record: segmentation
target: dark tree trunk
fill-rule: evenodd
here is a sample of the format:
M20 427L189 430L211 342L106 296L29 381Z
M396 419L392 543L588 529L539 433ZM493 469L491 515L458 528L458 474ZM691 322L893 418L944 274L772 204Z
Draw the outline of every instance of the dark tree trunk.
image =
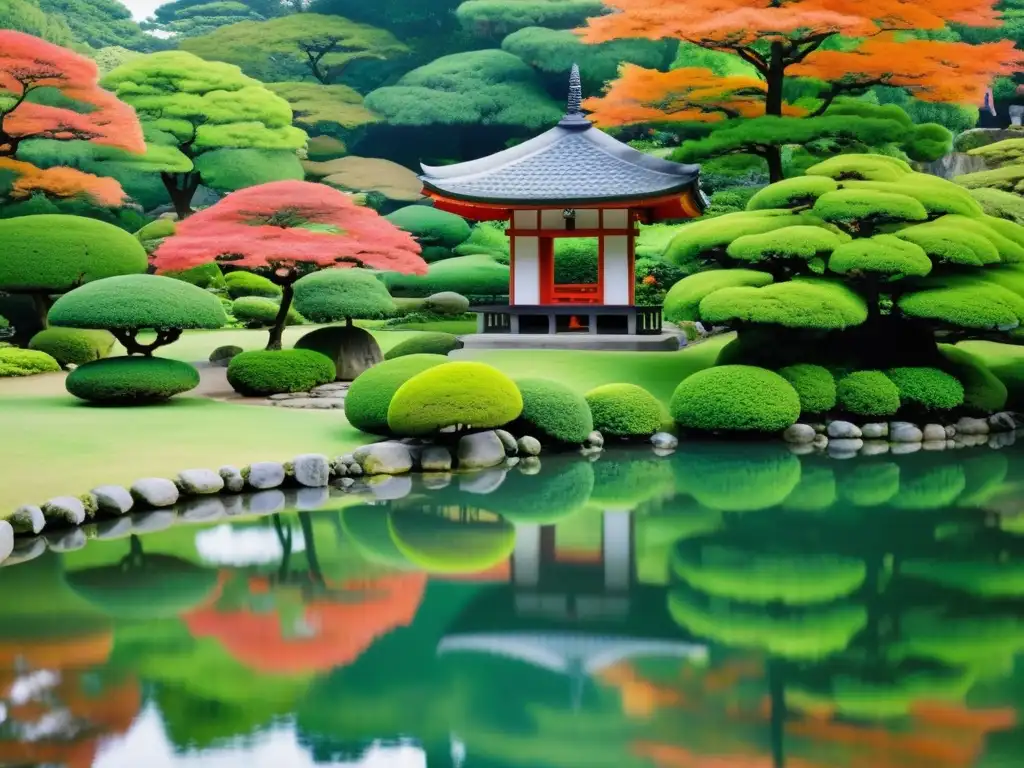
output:
M784 53L782 43L778 42L772 42L766 79L766 91L765 114L769 116L782 116L783 98L783 89L785 73ZM771 183L783 180L784 176L780 146L771 146L765 155L768 164L769 178Z
M200 182L200 174L193 172L187 173L161 173L161 178L167 191L179 220L183 220L193 213L191 203Z
M282 346L283 331L286 325L287 318L293 299L293 279L280 282L282 286L282 297L279 311L275 319L274 324L270 329L269 338L266 350L280 350Z
M40 293L32 294L32 298L40 325L44 330L48 328L48 313L52 303L49 295Z
M764 157L767 162L770 183L774 183L784 179L784 175L782 159L781 147L777 146L767 147Z
M174 342L182 335L182 329L171 329L157 330L157 338L149 344L140 344L137 339L138 329L112 329L111 333L125 349L128 355L141 355L147 357L151 357L155 349Z

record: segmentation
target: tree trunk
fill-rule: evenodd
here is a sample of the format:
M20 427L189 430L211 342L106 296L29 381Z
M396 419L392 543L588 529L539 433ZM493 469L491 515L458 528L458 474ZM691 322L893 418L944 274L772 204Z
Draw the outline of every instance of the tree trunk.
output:
M782 116L783 98L783 89L785 73L785 65L783 59L783 48L781 42L772 42L771 47L768 72L766 79L765 114L769 116ZM768 165L769 179L772 184L784 179L781 146L770 146L765 155Z
M293 295L293 281L287 281L282 283L282 297L279 311L275 319L274 324L270 329L269 338L266 350L280 350L282 346L283 331L286 325L287 317L292 303Z
M161 178L167 191L179 220L183 220L193 213L191 203L199 184L200 178L197 172L175 174L169 173L161 173Z
M767 162L770 183L774 183L784 179L784 175L782 159L781 147L777 146L766 147L764 156Z
M49 310L52 305L49 295L40 293L34 293L32 298L41 327L45 330L49 327L48 322L48 314Z

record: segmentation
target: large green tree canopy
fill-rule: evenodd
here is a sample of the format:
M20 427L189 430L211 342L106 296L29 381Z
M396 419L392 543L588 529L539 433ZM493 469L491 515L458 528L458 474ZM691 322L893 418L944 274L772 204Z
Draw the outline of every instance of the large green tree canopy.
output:
M601 0L467 0L458 7L456 15L465 28L480 37L499 39L503 36L528 27L542 27L567 30L580 26L590 17L606 12Z
M193 37L206 34L220 27L244 21L259 21L265 19L262 15L246 4L237 0L212 0L201 3L170 3L157 9L155 20L143 22L143 28L149 30L157 30L179 38Z
M67 22L58 15L46 13L38 5L30 0L5 0L0 6L0 29L9 29L27 33L61 46L70 47L76 43L76 38Z
M140 51L154 51L166 46L162 41L145 33L133 19L127 7L118 0L38 0L38 7L50 16L65 20L77 40L95 48L117 45Z

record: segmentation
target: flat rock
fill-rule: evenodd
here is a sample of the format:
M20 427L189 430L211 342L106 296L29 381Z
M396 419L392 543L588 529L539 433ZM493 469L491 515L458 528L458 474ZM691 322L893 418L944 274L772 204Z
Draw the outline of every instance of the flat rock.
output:
M273 405L280 407L302 409L340 409L344 407L344 399L321 397L307 397L279 401L275 401Z
M130 518L126 516L122 516L99 521L96 525L96 538L103 540L114 540L123 538L131 534L132 530L132 522Z
M216 494L222 491L226 483L219 473L209 469L189 469L179 472L177 485L182 493L189 495L205 495Z
M424 448L420 458L421 469L425 472L447 472L452 469L453 459L450 452L446 447L440 446L431 446Z
M464 435L459 441L457 451L458 465L461 470L483 469L492 467L501 464L506 457L504 446L498 436L492 430Z
M449 472L427 472L420 477L424 488L428 490L440 490L446 488L451 484L453 475Z
M859 438L836 438L830 440L828 447L829 453L858 453L864 446L864 441Z
M478 495L485 495L495 492L503 483L507 474L507 468L493 468L460 476L459 489L465 492Z
M220 498L214 495L186 500L181 506L179 512L182 519L191 522L206 522L220 519L226 515L226 510Z
M322 396L332 394L343 393L347 392L351 385L351 382L331 382L326 384L320 385L310 390L309 394L317 396Z
M920 428L913 424L905 422L897 422L890 425L890 432L889 436L890 442L894 443L913 444L922 442L924 438L923 432Z
M399 442L388 441L363 446L357 449L353 454L357 467L361 467L361 472L369 475L382 474L396 475L408 473L413 467L413 457L409 446ZM350 467L350 474L354 474ZM502 450L502 459L504 454Z
M865 440L864 445L860 452L864 456L882 455L890 452L890 444L885 440Z
M84 504L80 499L70 496L58 496L43 503L41 510L47 522L59 525L80 525L85 521L86 515Z
M956 426L957 434L966 436L987 435L991 432L991 427L988 420L968 417L963 417L957 422Z
M923 441L921 445L922 449L926 451L942 451L946 450L946 441L944 437L943 439L927 440Z
M888 423L869 423L861 426L861 436L865 439L869 439L874 440L887 437L889 433L889 427Z
M224 489L231 493L239 493L244 490L245 485L245 481L239 469L232 466L224 466L219 468L218 473L224 482Z
M11 523L6 520L0 520L0 562L5 561L14 552L15 537L15 533Z
M286 505L286 499L285 495L282 491L275 489L270 490L265 490L252 494L246 499L247 505L247 511L252 514L256 514L263 515L278 512L284 509Z
M307 397L306 393L280 393L278 394L270 395L267 399L274 402L279 402L294 399L303 398Z
M286 473L284 465L279 462L257 462L248 466L248 472L243 471L243 476L247 476L246 480L250 487L257 490L264 490L278 487L285 481Z
M918 452L922 450L922 442L895 442L891 444L890 449L891 454L896 455L904 455Z
M304 454L294 458L292 462L295 480L302 486L311 487L327 487L330 477L330 464L328 459L325 455L317 454Z
M785 429L782 434L783 440L788 443L793 444L809 444L813 442L817 433L814 428L808 424L796 423Z
M497 429L493 431L501 441L505 449L507 456L516 456L519 451L517 440L511 433L501 429Z
M58 531L45 534L45 539L47 548L56 553L62 553L74 551L84 548L87 543L87 538L84 532L78 528L65 531Z
M531 436L523 436L517 441L518 453L524 457L536 457L540 455L542 450L542 446L539 440Z
M97 500L98 513L108 516L121 516L133 509L134 501L130 492L122 486L112 485L105 485L94 488L91 492Z
M848 421L837 420L829 423L827 433L830 438L837 439L858 439L862 437L862 431L860 427Z
M131 516L132 528L132 533L151 533L165 530L173 526L177 519L176 513L166 510L161 511L155 511L137 514Z
M662 450L674 450L678 447L679 441L676 436L666 432L657 432L649 439L652 445L655 449Z
M14 532L20 534L38 534L44 529L46 521L43 512L40 507L33 505L24 505L17 508L8 520L11 525Z
M136 481L130 488L131 494L138 503L155 508L161 508L173 506L179 500L179 491L174 482L165 478L146 478Z
M368 488L377 500L386 501L396 500L404 498L412 492L413 482L411 475L405 474L403 475L378 475L369 477L366 482Z
M926 442L931 442L940 441L944 442L947 436L945 426L938 424L932 423L925 425L922 431L923 435L923 440Z

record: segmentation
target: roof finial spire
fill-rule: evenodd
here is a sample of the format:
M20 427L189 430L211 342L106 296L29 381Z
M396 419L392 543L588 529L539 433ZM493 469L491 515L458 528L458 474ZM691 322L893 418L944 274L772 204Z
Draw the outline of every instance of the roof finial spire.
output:
M568 115L575 115L582 114L581 106L582 98L582 87L580 73L578 65L574 63L572 66L569 80Z

